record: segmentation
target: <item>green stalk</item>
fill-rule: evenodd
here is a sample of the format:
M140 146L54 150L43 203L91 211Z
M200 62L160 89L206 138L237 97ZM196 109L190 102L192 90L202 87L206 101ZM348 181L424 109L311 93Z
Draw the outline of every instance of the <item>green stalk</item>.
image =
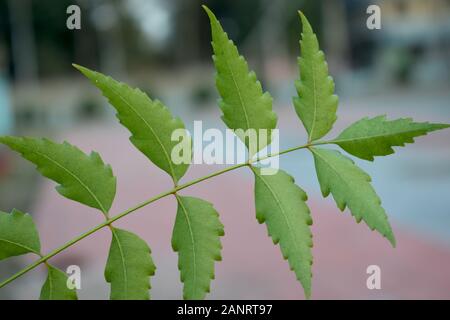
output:
M45 263L51 258L68 248L85 238L93 234L103 228L109 226L114 222L156 201L169 195L174 194L179 191L201 182L245 166L249 166L254 163L273 157L281 155L301 149L308 148L316 144L316 143L310 143L308 144L292 148L276 153L272 154L240 164L228 167L224 169L202 177L180 185L176 186L172 189L155 196L111 218L107 218L104 222L98 225L86 232L74 238L46 255L42 256L42 257L7 279L0 283L0 289L11 282L39 266L40 264ZM328 142L319 142L317 144L325 144Z

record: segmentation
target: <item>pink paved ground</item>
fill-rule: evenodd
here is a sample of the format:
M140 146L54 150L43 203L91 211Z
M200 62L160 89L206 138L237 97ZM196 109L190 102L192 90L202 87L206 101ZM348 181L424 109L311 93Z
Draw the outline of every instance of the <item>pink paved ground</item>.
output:
M330 199L324 200L311 192L309 204L312 210L314 221L313 231L314 235L313 299L365 299L392 298L413 299L450 298L450 250L419 238L398 226L394 225L398 246L394 251L388 242L362 224L357 225L348 212L341 214ZM227 234L223 239L223 261L216 265L216 280L212 282L212 293L209 298L288 299L303 298L302 290L277 247L268 238L265 226L256 223L253 200L253 183L250 175L242 170L218 177L183 191L187 195L199 196L213 203L219 212ZM115 214L171 187L170 179L131 146L127 139L128 133L117 126L95 128L87 127L75 132L66 134L64 138L79 146L85 151L98 150L107 163L111 164L118 179L117 196L111 212ZM123 221L118 222L117 226L129 229L137 233L150 244L158 271L152 280L153 288L152 298L181 298L176 255L171 251L170 240L176 209L174 199L166 198L143 209ZM102 221L102 214L61 197L55 192L53 183L43 180L33 211L38 220L44 251L52 249ZM109 231L105 230L82 241L53 261L59 265L77 264L82 267L84 283L79 297L86 298L99 297L93 293L106 294L108 286L103 280L102 269L106 260L108 243L110 239ZM372 264L380 265L382 272L382 290L367 290L366 285L366 267ZM215 171L219 167L193 166L183 181Z

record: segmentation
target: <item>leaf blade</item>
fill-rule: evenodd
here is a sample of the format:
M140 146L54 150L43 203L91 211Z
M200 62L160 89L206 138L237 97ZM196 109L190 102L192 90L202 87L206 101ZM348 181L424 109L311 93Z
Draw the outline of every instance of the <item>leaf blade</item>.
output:
M212 36L212 44L214 53L213 58L217 72L216 77L216 86L221 97L219 104L223 113L222 119L229 128L234 130L241 129L245 131L249 129L253 129L257 130L263 129L267 129L267 139L260 139L259 135L256 136L257 144L255 150L250 150L251 156L271 143L271 130L276 128L277 116L272 110L272 98L268 92L263 92L262 87L254 72L249 70L248 65L243 56L240 55L237 48L228 37L213 12L205 6L203 6L210 20ZM246 146L250 149L250 145L249 138L237 133L238 137L243 141Z
M36 165L39 172L44 176L58 183L57 190L62 196L100 210L106 214L109 210L115 197L116 185L116 179L113 175L112 169L109 165L105 165L98 153L93 152L88 156L76 147L66 142L59 144L47 139L13 137L9 136L7 137L0 137L0 142L20 153L23 157Z
M430 132L450 127L450 125L424 122L420 123L415 122L410 118L399 119L390 121L386 119L386 116L378 116L371 119L367 117L360 120L352 124L347 128L335 139L329 142L336 144L349 153L355 156L365 160L373 161L375 156L382 156L389 155L394 153L393 146L405 146L406 143L413 143L415 137L425 135Z
M151 257L151 251L146 242L136 235L128 231L111 227L112 235L112 239L107 262L105 269L105 278L107 282L111 284L110 300L146 300L150 298L149 292L150 288L150 276L154 275L156 268Z
M214 277L214 267L215 261L221 261L221 252L222 246L220 242L220 236L224 235L223 226L219 219L219 215L210 203L198 198L181 196L177 195L178 207L176 219L172 235L172 246L174 251L178 252L179 258L178 266L181 280L184 283L183 294L184 299L203 299L210 288L210 282Z
M337 118L336 114L338 103L338 98L334 93L335 86L332 77L329 75L328 68L324 53L320 50L318 41L309 22L303 13L299 12L303 27L302 38L300 42L301 50L301 55L298 60L300 75L300 79L296 81L295 85L297 90L298 96L293 98L294 106L297 114L308 132L309 142L314 141L326 135L331 129Z
M75 289L69 289L67 285L68 276L64 272L53 266L46 263L48 271L47 279L41 289L40 300L77 300L77 294Z
M354 162L337 151L318 148L310 148L314 158L316 171L323 196L326 197L331 193L339 209L343 211L347 205L358 223L362 220L368 225L371 230L377 230L380 234L388 239L394 248L396 241L384 209L382 208L380 199L373 188L370 183L371 179L370 176L354 164Z
M11 213L0 212L0 260L2 260L14 256L22 255L28 253L34 253L40 255L40 244L39 235L33 220L29 214L25 214L15 209L13 209Z
M158 100L152 100L143 92L136 88L132 88L126 84L115 80L112 78L78 65L73 66L89 79L102 93L117 112L116 116L119 120L131 133L130 141L139 150L153 163L161 169L168 173L176 183L184 175L190 165L184 163L178 164L173 163L170 155L172 150L178 143L177 141L172 141L171 138L173 131L178 129L185 130L181 139L190 139L186 132L185 127L181 119L173 117L169 109Z
M311 294L311 279L312 275L311 268L313 258L311 253L312 241L312 235L309 226L312 225L312 220L308 206L306 205L307 195L301 188L296 185L294 179L284 171L280 170L274 175L262 175L259 168L252 167L255 177L255 200L257 217L258 223L266 223L269 235L272 237L274 244L279 243L284 259L288 260L290 267L295 273L297 278L302 285L307 299Z

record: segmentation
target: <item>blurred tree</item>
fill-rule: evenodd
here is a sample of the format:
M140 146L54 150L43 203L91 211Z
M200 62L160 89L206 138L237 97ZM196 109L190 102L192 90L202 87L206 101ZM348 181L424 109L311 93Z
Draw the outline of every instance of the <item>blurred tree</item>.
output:
M27 0L19 1L9 0L8 3L11 38L12 61L17 80L21 82L36 82L38 69L36 55L35 40L33 26L31 1Z

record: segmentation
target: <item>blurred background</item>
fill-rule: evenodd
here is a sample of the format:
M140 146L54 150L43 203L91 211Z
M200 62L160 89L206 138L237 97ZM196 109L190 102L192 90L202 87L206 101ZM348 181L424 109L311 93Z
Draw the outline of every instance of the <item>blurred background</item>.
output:
M44 136L60 141L68 140L86 152L96 149L113 168L118 180L117 196L111 212L115 214L172 187L169 177L153 165L128 142L128 131L119 125L105 99L70 65L74 62L102 72L141 88L154 98L160 99L192 129L194 120L204 120L203 127L226 129L220 119L211 55L209 22L200 4L207 4L216 14L231 38L235 41L262 83L274 98L274 109L278 114L282 148L303 144L307 138L290 100L295 94L294 81L298 76L297 60L301 27L296 10L302 10L308 17L326 54L340 100L338 119L329 138L363 116L386 114L391 118L410 116L419 121L450 122L450 0L288 0L277 1L263 0L232 1L226 0L85 0L0 0L0 134ZM294 175L298 184L307 191L314 221L313 299L450 299L450 134L448 130L417 139L416 144L396 149L396 154L370 162L355 160L370 174L395 231L398 247L392 250L387 241L361 224L356 224L348 211L340 213L331 198L322 199L310 155L299 152L281 157L281 167ZM252 175L243 169L199 184L182 192L213 202L225 226L223 261L218 263L209 298L234 299L303 299L303 292L277 247L268 238L265 226L257 224L254 215ZM47 252L102 221L102 214L58 196L53 183L40 177L33 166L5 148L0 146L0 209L6 212L18 208L33 215L40 229L43 251ZM152 297L156 299L182 298L176 255L171 249L170 240L177 205L173 198L165 198L116 223L137 233L149 243L158 269L152 280ZM52 259L52 263L64 269L71 265L81 266L82 286L78 296L83 299L107 298L109 287L102 277L111 235L104 229ZM0 290L0 299L35 299L45 278L45 270L38 268ZM6 279L35 258L25 257L0 262L0 279ZM367 7L373 3L381 7L381 30L370 30L366 27ZM68 30L66 8L74 3L81 8L81 30ZM368 290L366 269L370 264L381 267L381 290ZM184 181L215 171L222 166L192 165Z

